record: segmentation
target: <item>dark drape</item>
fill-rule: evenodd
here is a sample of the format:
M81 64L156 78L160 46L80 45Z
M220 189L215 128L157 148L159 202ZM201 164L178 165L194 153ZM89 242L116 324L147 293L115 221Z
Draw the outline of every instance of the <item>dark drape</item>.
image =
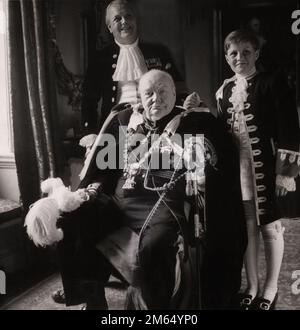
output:
M14 148L19 185L23 207L26 212L29 205L40 197L40 182L46 178L60 175L60 165L59 134L55 85L54 66L52 59L53 50L49 36L50 26L48 17L51 2L42 0L28 0L24 1L9 1L8 15L10 63L11 99L14 139Z

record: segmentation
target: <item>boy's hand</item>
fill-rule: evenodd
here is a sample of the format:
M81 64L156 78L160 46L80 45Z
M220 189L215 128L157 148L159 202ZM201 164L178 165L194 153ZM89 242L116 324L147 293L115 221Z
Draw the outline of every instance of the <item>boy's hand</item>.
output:
M275 189L275 193L277 197L281 197L286 195L288 192L289 191L285 188L279 185L276 185Z
M187 96L183 104L183 107L187 109L191 109L199 106L201 103L202 102L200 96L195 92L194 92Z
M277 174L276 178L276 182L275 191L276 196L280 197L284 196L290 191L295 191L296 189L295 179L292 177L285 176Z

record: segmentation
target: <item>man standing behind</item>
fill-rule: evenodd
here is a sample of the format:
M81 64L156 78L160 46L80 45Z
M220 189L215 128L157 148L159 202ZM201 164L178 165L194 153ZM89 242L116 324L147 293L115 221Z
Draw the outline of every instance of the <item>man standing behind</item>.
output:
M114 39L113 43L95 54L94 59L88 68L83 88L82 111L82 123L84 132L97 134L102 125L113 107L118 104L125 103L136 104L140 102L140 97L138 91L138 82L141 76L150 69L156 69L167 71L176 82L177 93L180 93L183 88L182 80L175 66L167 49L160 45L146 44L139 41L137 18L133 7L125 0L114 0L108 6L106 10L106 24ZM97 109L98 103L102 97L102 103L100 117L98 119Z

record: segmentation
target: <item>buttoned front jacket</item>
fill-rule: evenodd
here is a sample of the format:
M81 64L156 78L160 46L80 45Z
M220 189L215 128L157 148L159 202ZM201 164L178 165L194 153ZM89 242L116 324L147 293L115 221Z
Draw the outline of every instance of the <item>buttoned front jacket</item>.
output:
M300 161L299 146L299 123L297 114L295 96L292 89L288 85L283 75L279 74L274 74L258 73L248 81L247 93L248 95L244 105L243 113L246 124L246 129L251 157L251 169L252 173L257 216L258 224L266 224L285 216L279 206L278 199L275 195L275 183L277 174L292 177L298 177ZM219 110L219 117L230 132L235 135L234 117L235 111L232 101L232 97L233 91L236 87L236 78L231 78L226 81L217 93L217 98Z
M116 104L117 100L118 86L118 82L113 80L112 78L116 68L120 50L119 46L114 43L113 44L96 53L94 59L88 67L83 87L82 110L82 123L85 133L98 133L103 123L112 109ZM138 44L144 57L148 70L157 69L168 72L173 78L175 82L182 80L180 75L176 68L169 52L166 48L160 45L141 43ZM102 99L100 114L100 117L97 111L99 101Z

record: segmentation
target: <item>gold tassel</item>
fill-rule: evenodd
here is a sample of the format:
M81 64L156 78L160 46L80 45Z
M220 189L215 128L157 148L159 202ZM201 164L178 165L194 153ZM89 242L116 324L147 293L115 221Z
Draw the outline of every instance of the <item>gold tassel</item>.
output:
M192 196L193 194L193 185L192 176L190 172L187 172L186 175L186 195L188 196Z

